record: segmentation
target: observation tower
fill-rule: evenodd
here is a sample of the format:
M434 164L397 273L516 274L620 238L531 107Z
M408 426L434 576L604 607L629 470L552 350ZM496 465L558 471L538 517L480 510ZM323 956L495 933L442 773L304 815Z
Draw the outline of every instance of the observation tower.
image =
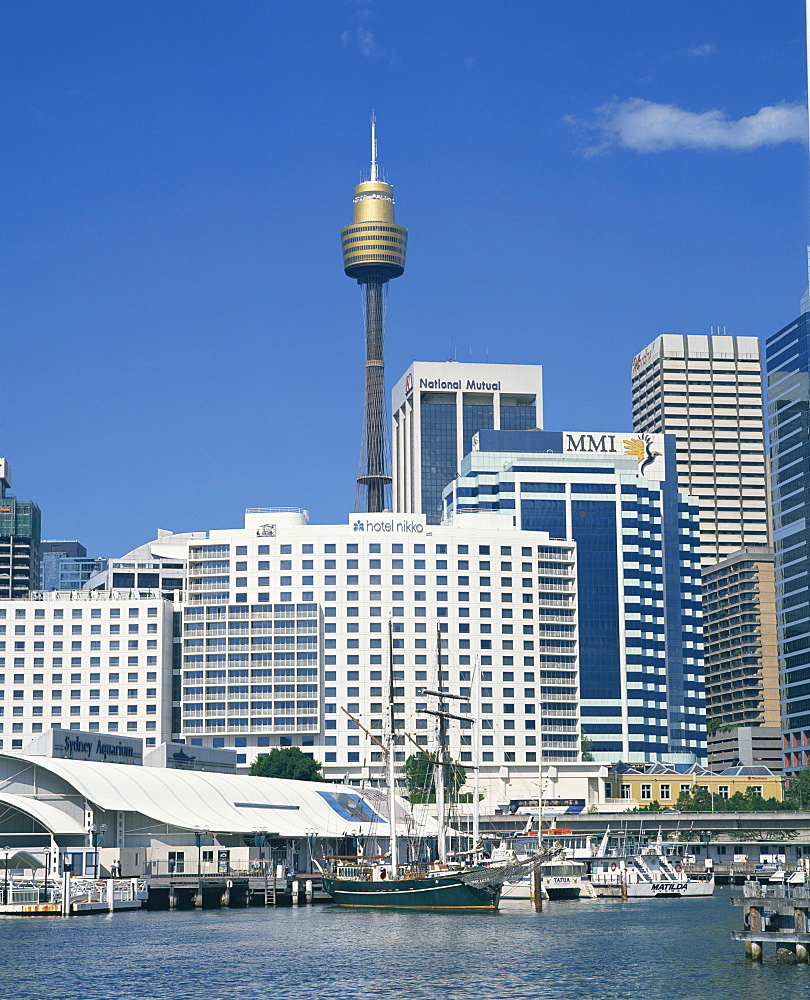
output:
M376 118L371 114L371 155L370 178L355 187L353 222L340 231L345 274L356 280L363 290L366 349L364 415L355 508L359 512L379 512L391 508L385 499L391 483L387 409L385 399L383 350L385 305L388 281L401 275L404 269L408 229L395 223L393 187L380 179L377 159Z

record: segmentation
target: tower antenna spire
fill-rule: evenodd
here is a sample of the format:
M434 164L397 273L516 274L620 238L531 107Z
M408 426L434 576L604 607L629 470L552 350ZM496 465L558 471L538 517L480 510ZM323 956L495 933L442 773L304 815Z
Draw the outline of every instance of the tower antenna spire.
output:
M371 158L370 181L374 182L378 180L377 144L376 133L376 115L374 110L372 110L370 119L371 129Z

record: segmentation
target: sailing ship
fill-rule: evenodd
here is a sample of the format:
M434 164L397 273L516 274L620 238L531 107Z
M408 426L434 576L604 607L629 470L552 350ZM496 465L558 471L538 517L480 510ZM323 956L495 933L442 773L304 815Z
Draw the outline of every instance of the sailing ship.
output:
M386 750L388 770L388 816L390 836L390 850L386 864L371 864L371 858L334 859L333 871L323 872L323 888L337 904L343 906L419 910L496 911L504 884L527 878L547 858L545 854L493 864L475 861L475 849L472 864L454 863L448 854L445 808L445 771L450 763L447 748L447 723L449 719L468 719L446 711L445 700L456 697L443 689L441 665L441 636L438 632L437 662L438 690L425 689L422 694L439 698L438 708L420 710L437 718L438 752L434 759L425 756L433 764L438 818L437 858L434 862L399 864L397 829L397 794L396 789L393 654L392 626L389 622L389 664L387 741L384 745L366 730L366 734Z

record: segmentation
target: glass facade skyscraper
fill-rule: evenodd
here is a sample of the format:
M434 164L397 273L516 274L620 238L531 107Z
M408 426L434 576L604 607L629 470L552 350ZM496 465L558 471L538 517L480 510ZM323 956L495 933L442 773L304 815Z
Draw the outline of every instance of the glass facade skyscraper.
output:
M38 588L41 532L41 513L37 504L30 501L21 501L7 495L7 491L11 484L11 471L7 461L0 457L0 599L24 597Z
M510 430L534 429L542 425L542 370L540 366L415 362L393 389L393 502L395 511L405 513L423 513L431 525L441 521L442 490L457 475L463 456L470 451L474 435L481 430L499 429Z
M705 721L699 555L699 522L697 502L677 492L675 442L672 435L588 434L561 432L481 432L462 465L462 475L445 490L445 514L448 521L472 511L514 511L516 529L546 531L553 538L576 542L581 714L597 760L617 759L686 761L705 758ZM569 617L560 610L560 628L567 626Z
M810 379L810 313L805 313L772 336L766 344L774 549L774 573L777 608L777 629L785 774L789 776L810 763L810 537L810 392L807 384Z

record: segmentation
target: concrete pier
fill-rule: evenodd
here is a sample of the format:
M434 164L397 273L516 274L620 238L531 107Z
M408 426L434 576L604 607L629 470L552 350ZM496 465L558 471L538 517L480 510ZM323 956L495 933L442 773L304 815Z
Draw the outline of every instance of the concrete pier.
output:
M763 961L765 944L774 944L776 961L787 964L807 963L810 956L810 886L766 886L749 882L744 885L745 895L732 897L732 905L742 907L744 930L732 932L732 939L744 942L746 957L753 961Z
M329 901L329 897L323 892L320 876L308 873L306 877L265 874L239 874L232 872L228 875L203 875L176 873L147 878L149 893L148 909L216 908L264 906L287 906Z

